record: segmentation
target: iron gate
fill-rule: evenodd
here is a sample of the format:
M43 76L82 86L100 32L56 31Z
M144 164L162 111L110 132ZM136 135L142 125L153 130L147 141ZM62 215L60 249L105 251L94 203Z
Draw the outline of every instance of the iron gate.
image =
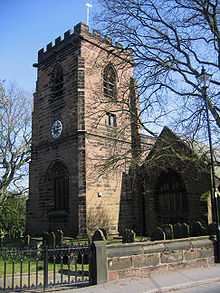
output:
M76 246L52 248L45 247L40 249L0 249L0 291L6 292L7 291L19 291L31 289L44 288L62 286L87 286L92 283L91 274L92 267L91 263L92 253L91 245L85 244Z

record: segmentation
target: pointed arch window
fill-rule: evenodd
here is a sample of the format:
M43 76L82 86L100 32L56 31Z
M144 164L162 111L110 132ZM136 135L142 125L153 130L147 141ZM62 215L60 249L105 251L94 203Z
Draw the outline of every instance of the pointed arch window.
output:
M116 71L113 65L112 64L108 64L105 68L104 70L103 77L103 86L104 96L111 98L116 98L117 88L117 78Z
M165 171L162 171L160 175L157 180L155 191L156 192L155 197L155 207L158 218L160 224L174 224L179 222L183 223L184 222L188 222L188 216L189 208L187 191L183 180L179 174L173 170L169 169Z
M61 65L59 64L57 64L54 69L52 76L52 85L53 97L59 97L63 95L63 88L64 82L63 73L63 69Z
M52 168L52 181L53 187L52 185L53 190L54 200L54 209L58 211L64 210L67 211L69 206L68 202L69 200L69 177L68 172L66 168L62 163L58 162L56 162Z

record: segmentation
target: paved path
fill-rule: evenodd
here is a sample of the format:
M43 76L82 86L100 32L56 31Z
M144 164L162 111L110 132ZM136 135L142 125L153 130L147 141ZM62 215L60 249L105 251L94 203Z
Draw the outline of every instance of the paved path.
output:
M176 293L219 293L220 291L220 282L215 282L217 283L211 284L201 285L201 286L189 288L188 289L180 290L176 291Z
M209 268L204 268L184 269L176 271L162 272L153 273L149 278L134 278L105 283L103 284L91 287L65 290L62 290L62 293L154 293L169 292L174 291L182 293L193 293L197 292L220 293L220 264L217 265L208 267ZM213 291L206 289L210 286L213 286ZM191 289L195 291L189 291L188 288L193 288ZM58 292L53 290L52 290L52 292Z

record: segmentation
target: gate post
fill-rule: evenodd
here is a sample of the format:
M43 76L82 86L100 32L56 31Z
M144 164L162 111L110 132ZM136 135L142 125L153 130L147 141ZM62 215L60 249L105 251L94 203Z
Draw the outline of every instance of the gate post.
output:
M44 263L43 267L44 271L43 278L43 287L45 290L48 286L48 247L46 246L44 246L43 255L43 265Z
M105 241L94 241L91 246L91 266L90 270L91 282L93 284L99 284L103 283L107 281L107 262L106 249L106 245Z

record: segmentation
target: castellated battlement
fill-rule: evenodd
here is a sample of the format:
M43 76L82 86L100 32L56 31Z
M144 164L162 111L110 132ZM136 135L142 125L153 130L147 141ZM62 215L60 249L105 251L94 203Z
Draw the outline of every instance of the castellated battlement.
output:
M96 30L90 31L88 25L85 25L87 24L81 22L74 26L73 30L67 30L62 37L60 36L55 39L54 42L51 42L46 45L46 48L43 48L38 51L38 61L40 62L45 58L47 58L47 54L53 51L54 50L58 50L61 45L66 46L64 45L78 38L85 38L93 39L97 43L109 45L118 49L125 50L122 44L115 42L114 44L111 38L107 36L103 36L100 32Z

